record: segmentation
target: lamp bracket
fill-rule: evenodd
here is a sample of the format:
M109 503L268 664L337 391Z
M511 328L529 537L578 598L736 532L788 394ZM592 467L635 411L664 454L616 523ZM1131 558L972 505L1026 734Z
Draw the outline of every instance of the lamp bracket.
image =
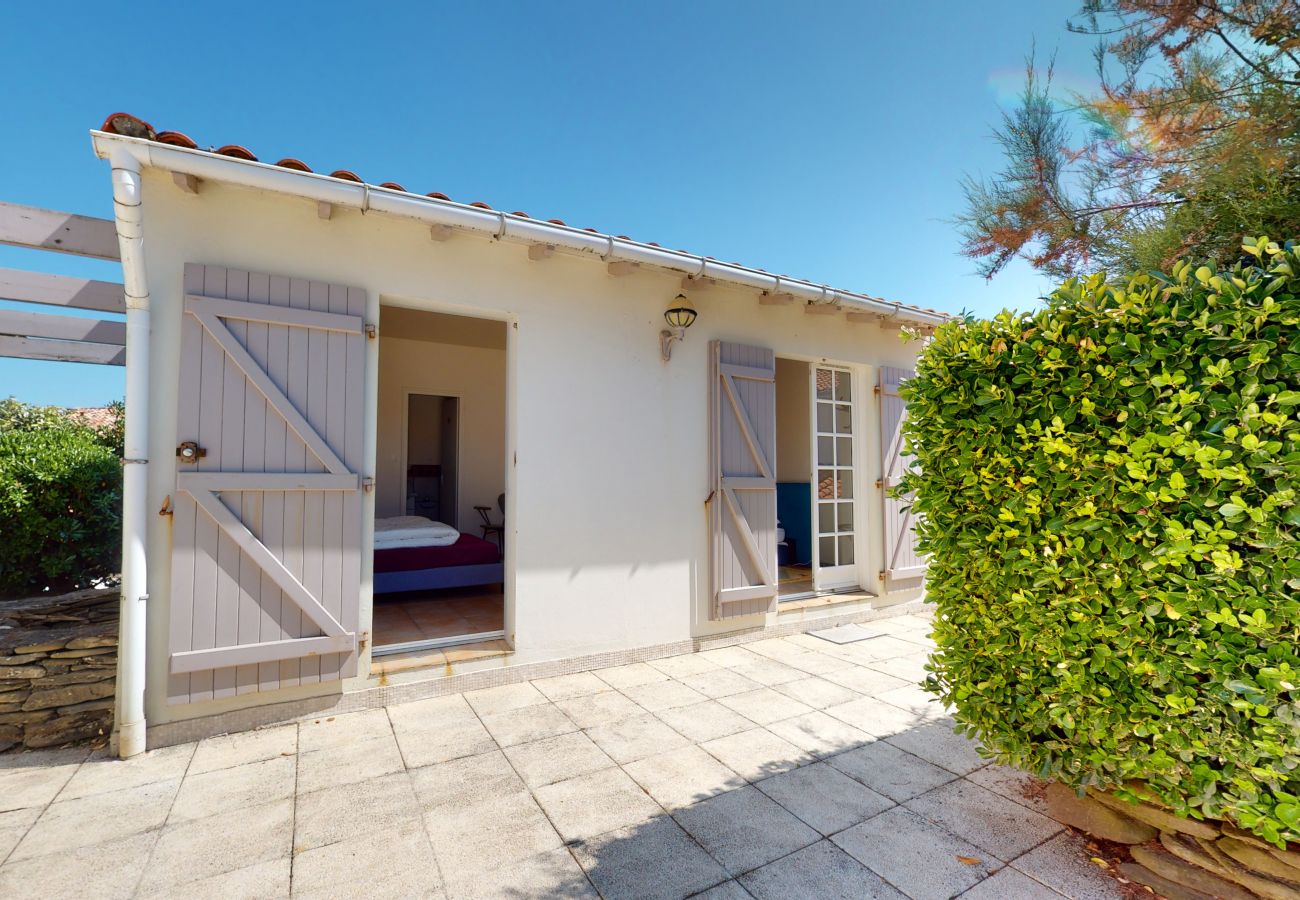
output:
M668 362L671 357L672 343L684 340L685 329L680 327L669 329L663 329L660 333L661 357L664 362Z

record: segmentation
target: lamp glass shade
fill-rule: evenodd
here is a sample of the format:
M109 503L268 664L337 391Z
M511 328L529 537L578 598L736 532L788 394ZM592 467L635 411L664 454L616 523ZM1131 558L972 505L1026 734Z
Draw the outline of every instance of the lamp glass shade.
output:
M683 294L679 294L674 300L672 305L665 311L664 318L670 326L677 328L687 328L691 326L697 317L697 312L687 297Z

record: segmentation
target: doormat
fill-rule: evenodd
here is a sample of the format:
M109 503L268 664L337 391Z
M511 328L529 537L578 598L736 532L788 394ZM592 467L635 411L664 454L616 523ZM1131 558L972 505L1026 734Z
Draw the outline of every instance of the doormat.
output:
M811 635L836 644L846 644L882 636L882 633L870 631L859 624L848 624L827 629L807 632Z

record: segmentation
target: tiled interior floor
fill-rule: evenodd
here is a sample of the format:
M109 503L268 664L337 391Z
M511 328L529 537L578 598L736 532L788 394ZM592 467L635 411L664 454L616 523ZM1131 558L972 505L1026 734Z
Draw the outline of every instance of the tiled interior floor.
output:
M783 597L807 593L813 591L813 583L810 568L805 566L780 566L778 570L778 594Z
M502 630L505 605L499 585L467 588L382 595L376 596L374 612L374 644L379 646Z
M970 740L955 734L945 711L917 686L930 646L924 618L904 616L870 623L882 636L842 646L798 635L322 718L160 749L123 762L77 749L0 756L0 897L174 897L685 898L783 900L833 898L1097 899L1122 897L1118 885L1091 861L1082 839L1045 816L1030 776L983 760Z

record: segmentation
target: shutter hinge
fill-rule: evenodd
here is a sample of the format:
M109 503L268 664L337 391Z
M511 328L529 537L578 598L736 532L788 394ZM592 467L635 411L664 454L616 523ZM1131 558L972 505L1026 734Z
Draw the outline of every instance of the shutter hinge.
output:
M876 479L875 484L875 489L881 489L884 487L884 483L883 479Z
M882 386L878 384L873 387L873 393L877 396L881 395L882 391Z
M366 493L370 493L374 491L375 485L375 479L372 477L366 477L362 479L362 490Z
M887 582L887 572L884 570L880 570L878 573L878 577L879 583L884 584Z
M373 323L365 323L364 328L365 334L367 338L372 340L377 337L377 326Z

